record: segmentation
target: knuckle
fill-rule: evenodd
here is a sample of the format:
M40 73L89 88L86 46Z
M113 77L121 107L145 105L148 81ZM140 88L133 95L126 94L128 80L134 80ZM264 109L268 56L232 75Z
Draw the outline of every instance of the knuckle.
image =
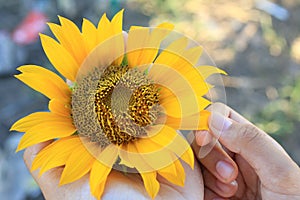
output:
M242 141L244 141L248 143L256 143L258 142L260 137L261 137L261 134L259 129L253 125L249 124L244 124L240 126L238 131Z

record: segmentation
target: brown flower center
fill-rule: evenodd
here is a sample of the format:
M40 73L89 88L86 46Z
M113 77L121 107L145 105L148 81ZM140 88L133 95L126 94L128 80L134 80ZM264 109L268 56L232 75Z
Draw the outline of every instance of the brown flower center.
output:
M96 69L94 74L82 80L73 92L72 101L72 106L74 123L81 135L87 136L93 141L102 144L101 146L106 146L110 143L117 144L117 145L124 144L137 139L138 137L146 135L145 127L152 124L157 119L158 113L159 94L156 86L147 78L145 74L134 68L130 69L126 66L109 66L105 71L101 73ZM82 93L88 95L87 100L81 97ZM91 92L87 85L94 87L94 92ZM87 123L91 123L90 128L83 127ZM101 76L97 80L95 73ZM82 109L83 105L87 109ZM94 106L90 106L92 102ZM93 111L89 110L93 107ZM96 123L91 121L96 121Z

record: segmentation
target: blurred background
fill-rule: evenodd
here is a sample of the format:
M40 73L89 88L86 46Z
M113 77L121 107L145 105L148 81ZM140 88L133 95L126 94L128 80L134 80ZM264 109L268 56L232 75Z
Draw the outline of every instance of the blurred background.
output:
M183 33L197 41L205 47L208 53L218 66L228 72L229 76L224 77L228 105L232 107L274 137L288 152L296 162L300 164L300 23L300 0L238 0L234 1L216 0L184 0L180 1L168 0L87 0L83 1L77 0L0 0L0 134L0 200L22 200L26 199L37 200L43 199L38 188L28 173L23 163L22 152L14 153L21 134L16 132L10 133L9 129L16 120L30 113L40 110L47 110L47 99L38 93L33 91L12 76L17 73L16 68L24 64L36 64L53 69L43 52L38 36L39 32L50 34L46 25L47 21L58 23L57 15L62 15L74 21L80 27L83 18L87 18L96 23L105 11L110 19L120 8L125 8L124 21L124 29L128 30L131 25L152 26L164 21L169 21L175 24L177 31Z

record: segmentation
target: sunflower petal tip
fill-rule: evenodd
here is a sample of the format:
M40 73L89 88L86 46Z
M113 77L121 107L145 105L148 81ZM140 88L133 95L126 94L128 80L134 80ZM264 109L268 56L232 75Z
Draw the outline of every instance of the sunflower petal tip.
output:
M39 167L36 165L32 164L31 168L29 169L30 173L31 173L38 169Z
M118 13L123 14L125 9L123 8L117 13L118 15Z
M38 175L40 178L46 171L46 170L42 168L40 168ZM34 171L34 170L33 169L33 171Z
M11 132L17 130L15 128L15 124L14 126L13 124L9 130ZM15 74L15 76L16 76L16 75Z
M63 16L59 15L57 15L58 18L61 23L61 19L62 20L65 18Z
M15 153L17 153L25 148L21 148L19 144L15 151Z
M175 25L171 23L168 22L164 22L162 23L157 27L160 28L169 30L173 30L175 27Z
M58 184L60 186L61 186L65 184L65 180L64 182L63 178L62 176Z
M51 25L55 23L47 22L46 21L46 25L50 27L51 26L53 26Z
M20 66L16 68L16 70L21 71L21 69L25 66ZM14 76L16 76L15 74Z
M192 170L194 170L194 159L193 159L188 163Z
M40 177L44 174L41 172L38 173L38 178L42 178Z
M184 180L180 180L177 184L178 186L183 187L184 187L185 183L185 181Z
M42 33L39 33L39 36L41 40L46 37L46 35Z

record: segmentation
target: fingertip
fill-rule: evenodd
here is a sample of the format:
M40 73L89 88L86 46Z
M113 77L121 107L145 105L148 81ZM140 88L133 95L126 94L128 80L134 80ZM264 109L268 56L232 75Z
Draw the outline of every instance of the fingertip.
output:
M204 131L195 131L195 136L196 144L200 146L204 146L210 143L212 140L213 139L211 135L208 131L202 130Z
M228 157L225 162L225 160L221 160L217 162L215 167L216 171L219 174L218 179L224 183L229 183L237 178L238 172L238 168L236 164L233 160L229 160Z
M126 31L122 31L122 33L124 37L124 39L126 39L127 41L128 33Z
M125 47L125 52L126 50L128 37L128 33L126 31L122 31L124 41Z
M236 193L238 188L238 184L236 180L233 181L227 184L223 183L218 180L216 180L216 186L219 190L219 192L218 193L222 195L222 196L227 198L231 197Z
M210 117L209 120L209 125L211 130L215 130L214 133L214 134L218 134L227 130L230 128L233 122L227 117L226 117L220 113L216 112L212 112Z

